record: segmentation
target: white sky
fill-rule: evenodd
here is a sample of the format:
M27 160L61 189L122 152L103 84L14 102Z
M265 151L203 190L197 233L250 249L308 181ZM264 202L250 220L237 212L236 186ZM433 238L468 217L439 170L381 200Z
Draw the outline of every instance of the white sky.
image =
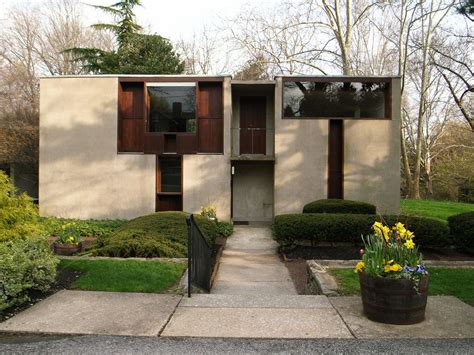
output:
M253 1L249 0L142 0L142 7L137 7L135 11L137 22L145 28L146 32L155 33L171 39L186 38L191 38L194 32L199 32L205 26L209 26L216 22L221 17L228 17L237 12L244 5ZM5 19L5 11L9 6L14 5L26 6L31 5L36 5L43 2L43 0L0 0L0 19ZM87 23L94 23L99 22L112 20L106 17L98 10L85 6L85 19ZM116 0L85 0L81 3L107 6L116 2ZM258 0L258 4L272 3L272 0Z

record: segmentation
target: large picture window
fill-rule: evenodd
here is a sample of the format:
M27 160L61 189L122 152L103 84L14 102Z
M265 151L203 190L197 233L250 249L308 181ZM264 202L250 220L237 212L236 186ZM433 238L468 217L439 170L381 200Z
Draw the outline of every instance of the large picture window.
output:
M285 81L283 91L283 118L344 118L377 119L390 118L389 108L389 82L350 82L336 81L332 82L328 81Z
M148 103L148 128L150 132L196 132L196 88L195 83L147 83Z

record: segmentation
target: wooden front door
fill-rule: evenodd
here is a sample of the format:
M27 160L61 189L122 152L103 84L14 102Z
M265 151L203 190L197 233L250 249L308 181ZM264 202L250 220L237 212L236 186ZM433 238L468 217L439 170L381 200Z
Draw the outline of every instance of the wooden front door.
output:
M266 154L266 97L240 97L240 154Z

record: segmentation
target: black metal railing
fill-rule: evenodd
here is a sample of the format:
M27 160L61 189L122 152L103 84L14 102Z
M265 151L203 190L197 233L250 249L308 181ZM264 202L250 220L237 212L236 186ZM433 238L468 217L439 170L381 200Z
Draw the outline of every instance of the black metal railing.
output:
M212 264L212 249L207 242L195 221L192 214L186 218L188 229L188 297L191 297L192 285L194 285L210 293L211 286Z

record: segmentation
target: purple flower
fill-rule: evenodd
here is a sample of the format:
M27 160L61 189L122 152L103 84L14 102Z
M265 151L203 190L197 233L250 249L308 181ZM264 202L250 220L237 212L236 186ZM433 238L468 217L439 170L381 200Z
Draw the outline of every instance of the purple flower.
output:
M425 265L417 265L415 269L415 272L423 274L426 274L427 272L424 266Z
M409 265L405 265L405 266L402 270L402 271L409 272L415 272L415 268L410 267Z

